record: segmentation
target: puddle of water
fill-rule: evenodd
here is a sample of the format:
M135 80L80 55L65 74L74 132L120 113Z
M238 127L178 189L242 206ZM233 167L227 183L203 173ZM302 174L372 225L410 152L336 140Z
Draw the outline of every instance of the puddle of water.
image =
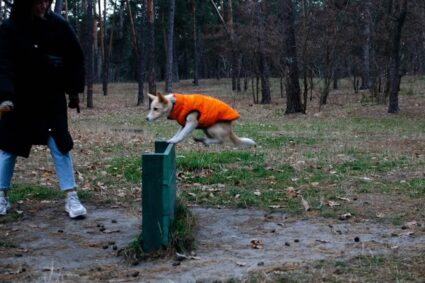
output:
M174 267L174 259L163 259L140 263L136 266L131 266L115 255L114 247L118 249L127 246L140 232L141 219L120 209L97 209L90 207L90 214L86 219L78 221L71 220L63 213L59 213L52 208L41 211L35 216L16 223L6 224L1 228L9 234L8 240L18 244L23 252L18 256L14 254L0 254L0 280L3 271L10 272L11 268L1 268L1 265L8 267L25 266L32 279L43 276L50 270L64 281L72 282L76 276L83 275L92 278L93 270L100 274L107 272L117 280L144 282L161 282L168 280L175 282L185 282L225 280L247 276L251 272L270 269L279 265L312 261L324 259L342 259L358 255L366 255L390 253L398 249L423 245L425 239L424 235L410 236L400 229L370 222L356 223L325 219L312 219L290 222L284 214L279 213L267 214L263 211L243 209L237 210L192 208L200 227L197 237L197 260L186 260ZM5 240L2 234L0 240Z

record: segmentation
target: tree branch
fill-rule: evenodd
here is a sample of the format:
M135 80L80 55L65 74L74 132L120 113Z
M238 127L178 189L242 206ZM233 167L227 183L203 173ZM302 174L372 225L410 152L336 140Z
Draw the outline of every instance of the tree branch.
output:
M230 38L231 36L229 31L228 30L226 23L224 19L220 13L220 12L215 2L213 1L215 0L210 0L211 3L214 7L216 11L218 16L222 23L226 33L229 37Z

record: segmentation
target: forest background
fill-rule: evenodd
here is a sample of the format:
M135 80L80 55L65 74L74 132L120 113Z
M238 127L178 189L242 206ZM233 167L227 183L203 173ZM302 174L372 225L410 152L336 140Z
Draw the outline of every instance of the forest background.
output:
M199 79L216 78L232 78L232 90L236 92L251 91L254 103L268 104L272 102L272 95L286 97L286 113L306 112L308 104L312 99L315 83L319 85L319 105L326 104L330 90L338 88L338 79L350 78L354 91L370 89L370 99L380 103L388 103L388 113L399 112L398 94L401 77L407 75L423 75L425 67L425 2L401 0L296 0L265 1L243 0L97 0L56 0L53 4L54 11L62 14L76 30L84 48L87 66L87 108L93 108L93 83L102 83L104 96L108 94L108 83L121 82L138 82L137 105L145 104L146 90L155 94L157 81L165 81L165 92L173 92L173 83L183 79L192 79L195 86L199 84ZM10 14L11 0L5 0L0 7L0 22ZM270 77L280 78L280 93L271 93Z
M57 276L67 275L70 283L83 276L95 281L158 278L185 276L185 270L195 270L199 266L207 267L196 275L214 279L225 268L229 268L228 279L251 275L248 270L254 266L258 276L292 282L424 282L425 194L425 94L425 0L334 0L330 1L296 0L251 1L183 0L56 0L52 5L77 31L87 59L87 86L82 101L86 104L80 114L69 110L70 129L75 142L73 157L82 199L89 209L91 217L87 219L82 230L80 225L68 225L60 191L50 189L57 186L50 154L45 147L34 147L30 159L17 159L14 187L10 195L13 211L0 220L0 262L9 264L0 271L0 281L31 281L44 277L46 270ZM145 120L148 102L146 92L204 92L228 102L240 112L241 118L235 125L235 132L254 139L259 146L238 151L228 145L205 147L188 139L179 145L176 161L179 199L197 210L202 227L197 235L197 251L202 260L184 262L180 269L168 261L157 262L155 269L147 263L115 266L115 250L109 244L113 238L119 251L139 232L141 192L140 154L150 150L155 139L170 138L178 126L172 120L150 125ZM0 4L0 22L9 16L12 0L2 0ZM253 210L236 208L257 208L259 222L239 222ZM316 233L309 229L316 224L327 229ZM262 249L251 245L253 240L262 240ZM221 257L216 256L217 246L228 253ZM60 270L51 268L52 253ZM202 211L205 207L214 209L214 213ZM101 213L111 213L113 222ZM86 261L80 261L82 253L87 253ZM232 233L247 235L241 240ZM251 256L240 257L241 250ZM209 215L219 215L217 222ZM236 224L224 222L234 218ZM230 255L231 262L222 259ZM69 261L81 265L69 266ZM51 241L47 247L43 239Z

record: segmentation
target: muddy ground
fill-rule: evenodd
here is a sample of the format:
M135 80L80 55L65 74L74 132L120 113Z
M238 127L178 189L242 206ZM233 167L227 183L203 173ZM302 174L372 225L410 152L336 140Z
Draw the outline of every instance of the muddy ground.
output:
M65 213L61 202L42 202L36 210L28 210L18 207L20 221L10 221L0 224L0 271L0 282L202 282L225 281L235 279L243 280L259 273L272 275L281 270L294 269L318 260L344 260L359 255L397 254L406 250L425 250L425 235L422 224L411 226L390 226L368 221L357 222L355 218L340 220L318 218L306 219L292 219L283 213L269 213L261 210L241 209L212 209L192 207L200 228L197 233L197 254L178 262L176 258L154 259L144 262L129 262L117 255L119 250L127 246L141 231L141 218L137 213L121 208L100 207L88 204L89 216L82 220L70 220Z

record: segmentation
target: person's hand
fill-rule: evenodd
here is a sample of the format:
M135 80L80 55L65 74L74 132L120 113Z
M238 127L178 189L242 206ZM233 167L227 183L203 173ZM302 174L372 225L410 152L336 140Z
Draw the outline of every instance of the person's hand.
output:
M69 99L68 106L70 109L76 109L78 114L79 113L80 113L79 101L79 97L78 94L72 94L74 95L69 95Z

